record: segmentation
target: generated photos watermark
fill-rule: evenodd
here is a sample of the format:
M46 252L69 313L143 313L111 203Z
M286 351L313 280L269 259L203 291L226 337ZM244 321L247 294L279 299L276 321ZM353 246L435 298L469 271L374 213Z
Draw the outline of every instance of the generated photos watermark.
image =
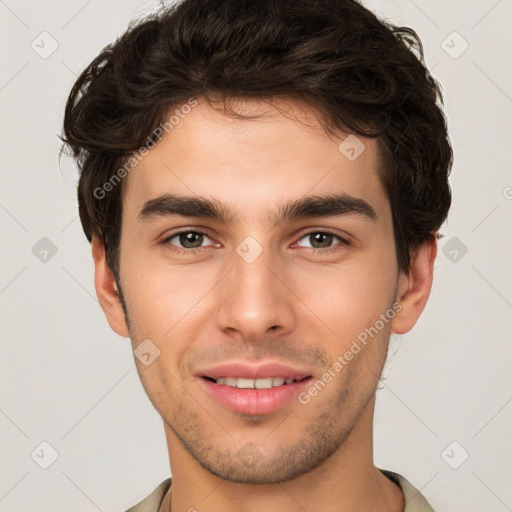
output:
M397 312L400 312L403 308L402 303L395 303L386 312L381 314L378 320L371 326L364 329L358 335L352 342L350 348L341 355L338 356L336 360L329 369L306 390L298 394L298 400L301 404L306 405L310 403L313 397L317 396L319 392L323 390L329 382L331 382L356 355L368 344L369 338L373 339L395 316Z
M165 123L162 123L153 130L152 134L148 136L145 143L127 159L123 166L118 169L102 186L95 188L93 194L96 199L101 200L105 198L108 193L112 191L131 170L148 154L149 150L153 149L161 138L175 128L186 115L190 113L193 107L197 106L198 102L195 98L191 98L173 113Z

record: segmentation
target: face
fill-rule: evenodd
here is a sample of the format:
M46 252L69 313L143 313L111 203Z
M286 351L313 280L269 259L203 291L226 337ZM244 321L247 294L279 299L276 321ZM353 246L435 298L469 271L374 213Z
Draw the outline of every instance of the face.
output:
M399 285L390 206L378 176L379 158L376 140L359 137L361 154L354 160L349 139L341 152L338 146L347 135L328 136L310 109L284 100L274 105L253 101L233 104L240 113L258 115L251 119L235 119L213 109L202 99L128 175L123 194L123 214L120 253L120 280L126 305L129 334L135 350L143 342L149 365L136 358L137 369L148 396L164 421L169 444L186 449L201 467L224 479L249 483L272 483L285 481L308 472L337 451L358 424L369 419L364 413L372 400L385 359L389 336L393 327Z

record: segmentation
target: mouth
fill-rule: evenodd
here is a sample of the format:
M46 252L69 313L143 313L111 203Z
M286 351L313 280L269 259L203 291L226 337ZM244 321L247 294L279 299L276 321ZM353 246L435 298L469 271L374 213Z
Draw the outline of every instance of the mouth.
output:
M218 405L233 412L250 415L260 415L269 414L283 408L292 401L301 391L305 389L313 378L310 373L280 364L264 364L255 366L243 364L224 364L215 368L203 371L197 376L206 394Z
M215 379L208 377L203 377L216 384L223 385L240 389L269 389L280 386L291 384L295 382L299 382L304 379L297 380L292 378L280 377L271 377L254 379L231 377L222 377Z

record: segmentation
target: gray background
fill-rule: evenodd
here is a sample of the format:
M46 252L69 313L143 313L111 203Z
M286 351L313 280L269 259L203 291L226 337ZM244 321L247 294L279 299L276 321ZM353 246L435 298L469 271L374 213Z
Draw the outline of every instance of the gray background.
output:
M2 244L0 274L1 348L0 381L0 511L122 511L144 497L170 473L162 421L143 392L128 341L111 332L95 296L90 248L79 223L75 193L77 172L66 156L58 163L59 139L65 101L76 76L97 53L127 27L128 20L157 8L158 3L135 0L62 0L44 1L0 0L0 34L2 51L0 71L1 144L0 233ZM400 472L422 491L437 511L494 512L512 510L512 378L510 373L512 312L512 230L511 115L512 109L511 0L453 1L366 1L366 5L396 23L413 27L424 41L427 64L443 85L455 160L451 178L454 199L436 263L433 291L425 312L412 332L392 341L398 350L388 363L378 396L375 423L375 459L377 466Z

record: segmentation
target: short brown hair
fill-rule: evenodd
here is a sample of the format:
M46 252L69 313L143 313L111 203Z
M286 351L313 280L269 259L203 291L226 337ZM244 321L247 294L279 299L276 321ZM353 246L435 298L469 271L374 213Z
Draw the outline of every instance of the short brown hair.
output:
M80 218L88 241L96 234L104 243L109 266L118 278L122 203L122 183L100 199L96 193L152 135L173 108L193 97L216 98L272 99L279 96L301 101L319 110L325 128L377 138L384 166L379 173L391 205L398 269L405 271L410 268L410 255L421 243L437 235L450 207L451 195L448 180L453 157L442 107L443 101L440 86L425 67L421 40L411 28L392 26L353 0L183 0L131 25L121 37L103 49L78 78L67 101L62 139L71 149L81 171L78 192Z

